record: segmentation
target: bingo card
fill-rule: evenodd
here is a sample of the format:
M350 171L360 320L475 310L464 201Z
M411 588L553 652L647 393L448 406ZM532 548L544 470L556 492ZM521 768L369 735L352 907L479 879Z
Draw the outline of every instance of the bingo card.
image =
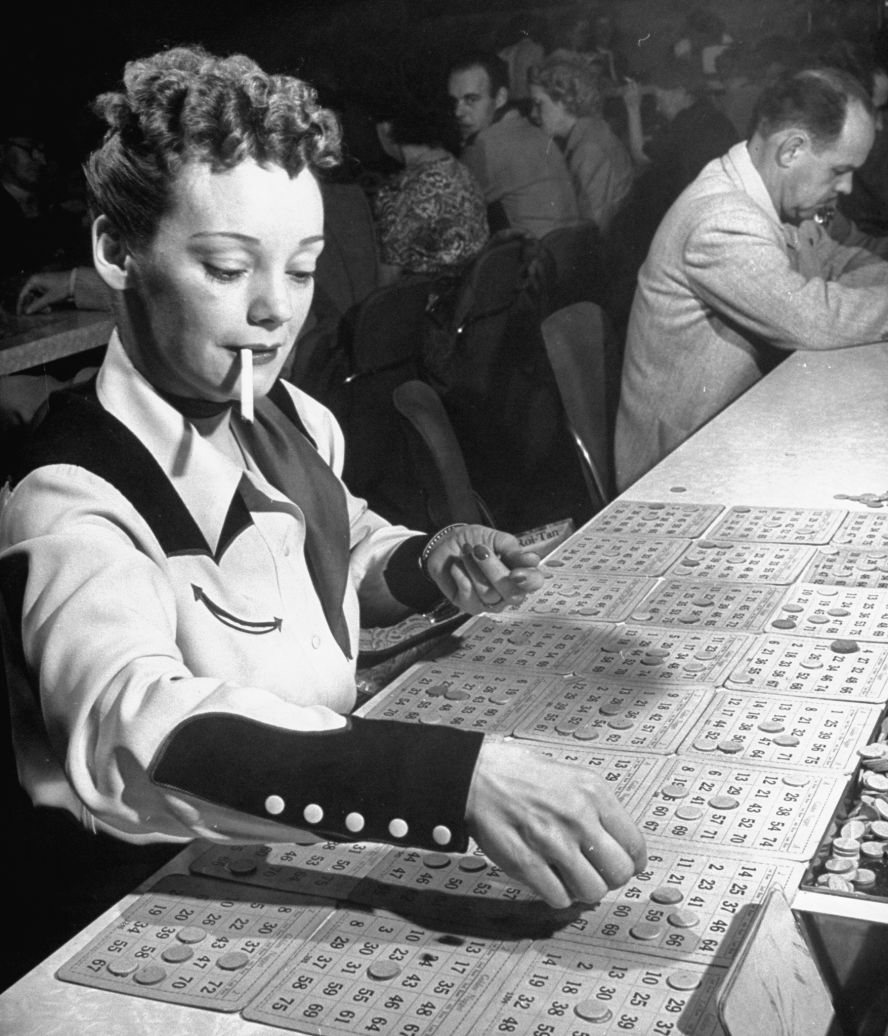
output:
M693 542L670 568L669 575L675 578L688 578L697 581L763 583L785 585L796 581L813 555L813 547L794 544L768 543L716 540L709 538Z
M667 536L693 539L707 530L714 520L724 509L722 505L712 504L647 502L618 499L592 518L587 531L591 537L600 533L612 533L625 536Z
M447 725L488 733L511 733L514 729L516 717L523 712L528 700L548 697L552 692L551 688L560 684L561 678L529 672L501 671L440 663L420 663L407 670L360 709L357 714L372 718Z
M676 537L603 533L596 529L582 529L552 555L545 559L541 567L545 570L573 570L591 573L610 573L656 577L664 574L689 545L690 540Z
M827 543L836 532L847 514L845 510L763 506L737 506L732 506L709 530L709 537L714 538L805 544L816 544Z
M188 876L163 877L151 892L141 896L125 913L58 970L57 977L65 981L137 996L225 1012L239 1012L284 962L290 960L296 946L331 912L332 904L285 895L262 895L262 902L250 902L249 891L236 886Z
M847 778L840 774L747 766L727 760L678 757L665 769L636 818L647 838L677 840L698 851L710 846L724 852L760 853L800 860L809 860L846 786Z
M596 743L602 747L667 754L675 751L711 697L712 691L706 687L685 686L669 688L647 687L597 681L582 676L552 682L547 694L529 699L513 732L517 737L539 741L574 744Z
M847 514L833 538L832 543L839 545L844 545L872 549L883 549L888 548L888 514L882 513L877 514L870 512L852 512Z
M542 1031L548 1036L570 1036L578 1032L655 1034L692 1033L709 1036L719 1033L712 999L724 971L684 961L673 963L630 953L595 952L555 937L531 941L512 941L471 932L455 935L393 914L338 910L311 939L308 946L242 1013L247 1019L325 1036L351 1036L356 1032L388 1032L402 1036L450 1036L470 1032L502 1032L525 1036Z
M680 579L665 579L659 583L630 615L630 620L664 626L685 626L697 629L719 629L758 632L786 592L783 588L766 584L688 581Z
M803 636L829 636L849 640L866 640L884 643L888 642L888 590L879 590L856 587L840 587L799 584L789 590L767 624L769 629L794 631Z
M879 706L847 701L817 700L799 697L762 696L719 690L678 751L681 756L723 758L730 757L739 762L764 764L774 767L796 769L816 768L850 773L858 762L857 747L866 744L877 724L881 711Z
M751 643L725 682L732 689L775 692L778 697L786 695L880 703L888 699L888 647L837 638L808 638L775 633L759 636Z
M569 572L543 567L546 580L541 588L518 605L507 608L503 614L558 615L568 617L578 617L615 622L625 619L654 585L651 578L610 574L586 574L573 571Z
M284 843L271 845L257 844L208 844L207 850L190 862L190 870L195 874L237 881L244 885L319 896L337 900L350 898L360 881L372 868L376 862L379 850L379 843L316 841L304 844Z
M843 547L828 545L818 549L810 562L800 577L802 582L822 585L866 587L872 589L888 589L888 547L882 549Z

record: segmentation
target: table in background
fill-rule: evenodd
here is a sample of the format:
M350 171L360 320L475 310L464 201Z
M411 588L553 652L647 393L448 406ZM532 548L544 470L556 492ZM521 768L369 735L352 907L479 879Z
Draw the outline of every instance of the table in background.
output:
M825 354L795 354L627 491L621 499L644 501L681 501L774 506L829 507L865 512L865 504L836 497L888 491L888 343ZM198 1010L57 981L53 972L86 945L135 901L135 894L123 900L0 996L0 1032L24 1036L76 1033L80 1036L133 1036L167 1031L180 1036L264 1036L276 1030L235 1015ZM186 872L194 849L188 848L159 874ZM829 911L829 897L813 895L804 909ZM884 908L864 905L862 917L887 914ZM16 860L27 866L26 847L21 847ZM854 955L855 945L845 942L849 959ZM835 918L835 930L841 932L843 918ZM62 863L58 880L65 880Z
M0 376L23 371L60 359L90 350L107 344L114 322L108 312L91 311L61 310L49 314L23 317L0 313Z

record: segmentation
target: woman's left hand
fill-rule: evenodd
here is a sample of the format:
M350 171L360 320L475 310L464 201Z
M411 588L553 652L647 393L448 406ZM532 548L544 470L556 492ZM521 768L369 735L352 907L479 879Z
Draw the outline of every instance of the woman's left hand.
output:
M524 549L514 535L479 525L465 525L454 528L434 546L426 561L426 570L447 598L462 611L471 614L487 611L499 611L508 606L521 603L527 595L543 586L543 575L539 570L540 556Z

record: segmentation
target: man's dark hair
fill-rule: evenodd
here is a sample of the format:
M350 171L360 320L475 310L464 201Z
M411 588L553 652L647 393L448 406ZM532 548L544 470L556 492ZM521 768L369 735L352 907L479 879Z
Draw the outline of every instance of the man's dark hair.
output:
M176 47L125 65L123 89L98 96L93 107L108 125L103 144L91 154L84 167L91 216L107 215L131 247L149 243L170 204L173 182L188 161L205 161L215 170L230 169L249 157L261 164L278 163L293 177L306 167L326 168L339 162L341 135L336 115L319 106L313 87L291 76L268 75L251 59L241 54L220 58L198 47Z
M457 72L463 72L476 67L481 67L488 75L492 97L501 89L509 90L509 76L508 67L505 61L492 52L477 50L463 53L450 62L448 68L448 77Z
M874 112L871 100L859 80L849 73L835 68L822 67L806 69L784 75L763 91L754 110L752 124L757 134L767 137L786 128L800 128L808 133L817 149L821 149L834 144L844 129L849 104L857 102L872 116Z

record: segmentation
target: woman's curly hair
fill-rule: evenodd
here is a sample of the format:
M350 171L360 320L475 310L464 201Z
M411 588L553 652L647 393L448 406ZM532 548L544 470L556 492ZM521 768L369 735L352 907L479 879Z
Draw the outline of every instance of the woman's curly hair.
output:
M293 177L305 168L328 168L340 161L341 131L336 114L320 106L313 87L291 76L266 74L252 59L240 54L219 58L198 46L172 48L126 64L122 90L99 95L93 108L109 125L101 146L89 156L84 168L91 216L107 215L131 246L143 245L152 239L161 218L169 209L172 183L186 162L207 161L215 171L232 168L248 157L261 164L278 163Z
M530 68L528 76L529 83L539 86L555 101L563 103L566 111L576 117L593 116L601 112L603 102L600 85L600 72L592 61L580 54L561 50L553 52L540 65Z

